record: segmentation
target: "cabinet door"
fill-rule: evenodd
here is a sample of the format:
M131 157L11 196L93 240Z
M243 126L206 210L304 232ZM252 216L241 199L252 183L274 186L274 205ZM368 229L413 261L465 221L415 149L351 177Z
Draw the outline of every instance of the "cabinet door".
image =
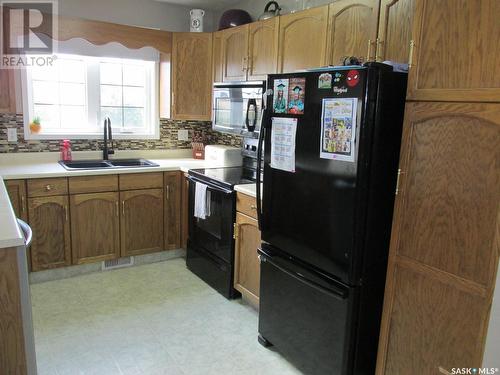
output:
M181 215L181 248L187 249L188 232L189 224L189 181L185 173L181 178L182 178L181 207L182 212Z
M409 77L407 98L413 100L479 102L500 102L500 54L499 42L500 38L500 0L440 0L416 0L415 17L413 28L414 44Z
M212 46L213 54L212 66L213 68L213 75L212 82L223 82L223 62L222 47L222 43L223 31L213 32L213 48Z
M244 295L254 306L258 306L259 300L260 270L260 266L257 251L261 243L261 237L257 220L237 212L236 216L235 235L235 266L234 287Z
M453 367L480 367L499 254L498 250L500 181L500 104L422 103L407 103L401 152L399 187L395 205L378 364L378 374L397 374L412 369L412 373L435 374L440 366L448 371Z
M164 232L163 213L164 209L163 200L163 189L147 189L145 190L133 190L120 193L121 207L121 224L120 228L121 236L121 256L128 256L144 254L163 250L164 240Z
M327 64L327 40L328 18L328 5L290 14L280 17L279 25L278 60L278 73L289 73L301 69L321 67Z
M29 223L33 232L33 238L31 246L32 270L37 271L71 265L71 252L70 229L68 200L68 196L51 196L47 197L29 198L28 203L28 209Z
M80 264L96 262L119 257L120 253L119 226L119 208L118 204L119 197L117 192L107 192L105 193L82 194L72 195L70 199L72 254L73 264Z
M181 244L181 178L182 174L179 172L166 172L164 185L165 191L165 249L168 250L180 248Z
M224 30L222 36L223 75L221 79L225 82L232 81L246 81L246 76L248 53L248 34L249 26L245 25Z
M26 189L26 185L24 180L9 180L4 182L5 183L10 200L15 213L17 217L25 221L29 220L27 214Z
M248 73L247 80L267 80L267 74L276 73L278 47L279 17L275 17L270 19L249 24L249 50Z
M173 33L173 53L172 58L173 62L172 75L172 114L174 119L205 120L210 120L211 112L212 70L212 33Z
M346 57L353 56L365 59L365 61L371 61L375 59L375 47L376 41L379 6L379 0L342 0L330 4L329 15L329 37L328 41L329 61L331 65L340 65Z
M412 38L412 28L414 17L414 12L415 0L381 0L380 12L376 53L376 60L379 61L389 60L408 64L409 60L410 42Z
M16 114L15 83L13 70L7 69L0 69L0 113L7 113Z

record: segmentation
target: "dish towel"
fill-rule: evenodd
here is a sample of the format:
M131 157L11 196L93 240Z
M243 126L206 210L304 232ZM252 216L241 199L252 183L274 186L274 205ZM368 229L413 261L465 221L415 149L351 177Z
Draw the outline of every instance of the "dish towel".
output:
M202 183L196 182L195 187L195 199L194 212L194 216L201 219L206 219L207 216L210 216L210 191L206 191L208 186Z

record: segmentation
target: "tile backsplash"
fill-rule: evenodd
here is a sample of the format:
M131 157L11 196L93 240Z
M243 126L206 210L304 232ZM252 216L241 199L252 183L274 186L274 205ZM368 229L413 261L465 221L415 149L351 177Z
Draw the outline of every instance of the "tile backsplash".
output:
M166 119L160 119L160 140L114 140L114 148L117 150L145 150L184 149L191 148L191 141L178 141L177 133L179 129L185 129L189 131L189 139L191 140L195 131L201 132L207 140L207 144L215 144L228 145L240 147L242 139L238 136L216 132L211 129L211 122L195 121L182 121ZM0 153L33 152L57 152L60 148L60 140L49 140L33 141L24 139L23 124L23 119L22 115L8 114L0 114ZM93 151L102 149L102 140L72 140L72 151ZM7 141L7 128L17 127L18 142L16 143Z

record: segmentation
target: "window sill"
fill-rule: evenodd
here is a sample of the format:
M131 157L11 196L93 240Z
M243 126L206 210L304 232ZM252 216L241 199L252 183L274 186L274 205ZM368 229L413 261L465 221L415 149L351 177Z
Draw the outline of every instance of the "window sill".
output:
M25 135L25 140L30 141L40 141L59 140L63 140L67 139L72 140L103 140L103 134L99 133L93 133L91 134L38 134L34 135L34 134ZM159 140L160 136L156 134L113 134L113 140Z

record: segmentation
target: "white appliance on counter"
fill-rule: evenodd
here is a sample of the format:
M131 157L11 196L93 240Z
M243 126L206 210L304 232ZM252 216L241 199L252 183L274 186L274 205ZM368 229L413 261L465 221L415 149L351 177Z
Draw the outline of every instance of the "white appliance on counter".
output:
M242 166L242 152L241 148L231 147L233 146L217 145L206 145L205 148L205 159L208 163L213 164L219 166L231 167Z

